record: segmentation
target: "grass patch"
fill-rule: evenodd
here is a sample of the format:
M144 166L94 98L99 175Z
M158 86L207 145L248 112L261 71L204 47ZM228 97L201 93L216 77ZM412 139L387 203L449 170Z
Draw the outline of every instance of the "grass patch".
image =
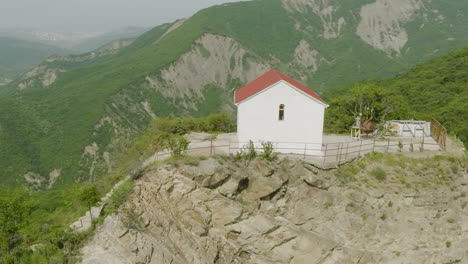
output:
M341 181L345 182L354 181L357 179L357 175L361 170L361 169L357 164L353 162L353 163L346 164L338 168L335 173L336 177L338 177Z
M381 215L380 218L383 222L384 221L387 219L387 215L385 213Z
M127 200L129 196L132 192L133 191L134 183L131 179L127 180L114 190L108 201L108 207L110 210L110 212L116 212L119 207Z
M387 172L386 174L385 170L380 167L377 167L370 171L370 175L374 177L378 180L380 181L384 181L387 177Z

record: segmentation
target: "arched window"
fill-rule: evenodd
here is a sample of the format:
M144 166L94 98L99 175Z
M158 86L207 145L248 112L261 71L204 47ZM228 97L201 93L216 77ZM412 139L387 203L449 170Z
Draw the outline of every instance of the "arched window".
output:
M285 108L284 104L280 104L279 109L279 121L283 121L284 119L284 112Z

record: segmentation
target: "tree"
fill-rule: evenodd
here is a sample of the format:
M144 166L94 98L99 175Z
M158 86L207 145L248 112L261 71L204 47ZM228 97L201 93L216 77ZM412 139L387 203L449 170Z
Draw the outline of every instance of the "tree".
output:
M334 97L330 100L330 107L327 111L327 128L333 130L347 130L353 123L356 116L362 114L362 120L372 120L378 124L386 120L408 118L410 113L408 104L402 96L394 93L389 90L371 83L362 83L340 91L335 93L342 95Z
M83 187L80 194L79 195L79 200L81 204L87 207L88 207L90 215L91 220L92 220L91 207L98 203L100 201L100 197L96 184L92 184Z
M171 153L171 157L177 158L181 157L183 154L187 149L190 143L184 136L178 135L171 135L167 140L167 145Z
M5 189L0 190L0 255L7 259L11 251L22 241L21 237L18 233L20 229L27 225L29 216L36 205L27 191L23 189ZM0 257L0 262L2 262L3 257Z

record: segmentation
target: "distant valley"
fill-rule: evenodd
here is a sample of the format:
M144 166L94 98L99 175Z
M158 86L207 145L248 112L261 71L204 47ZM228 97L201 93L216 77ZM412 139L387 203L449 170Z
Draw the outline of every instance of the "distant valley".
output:
M0 37L5 37L18 39L41 43L47 45L55 46L65 50L70 53L75 54L83 53L92 51L112 41L120 39L133 39L139 36L149 29L144 27L128 27L107 32L74 32L52 31L29 29L0 28Z
M40 63L52 54L63 55L67 52L66 51L55 46L47 45L35 42L25 41L25 40L2 37L0 37L0 87L6 85L19 75L27 70L31 69L35 65Z
M129 27L124 29L106 33L66 33L29 30L0 29L0 87L4 86L17 78L21 74L31 69L42 62L51 55L56 55L60 56L72 54L80 54L93 51L108 44L111 45L113 41L120 40L128 42L143 34L146 28Z

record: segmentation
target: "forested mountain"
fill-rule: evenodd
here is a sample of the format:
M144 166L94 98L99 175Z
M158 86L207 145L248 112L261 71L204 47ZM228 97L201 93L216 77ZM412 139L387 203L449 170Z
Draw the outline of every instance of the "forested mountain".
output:
M326 126L331 131L347 130L354 120L355 114L351 108L360 100L373 101L374 121L378 121L385 114L384 120L397 119L415 119L430 120L435 117L447 128L449 133L457 136L466 144L468 144L468 47L467 47L418 65L405 72L390 78L369 80L356 83L328 91L325 96L329 100L330 106L327 116ZM365 113L365 118L371 118Z
M92 55L86 60L79 61L63 58L44 62L41 72L22 77L7 87L7 94L0 97L0 175L3 184L21 184L27 179L49 185L51 180L61 184L82 181L112 170L114 155L124 144L125 140L141 132L152 118L159 116L202 116L219 110L234 114L232 92L272 67L300 80L318 92L363 79L394 75L415 64L464 46L468 43L467 25L468 3L464 0L363 0L348 2L329 0L257 0L246 2L226 4L205 9L188 19L157 27L146 33L129 45L102 56ZM44 78L49 70L54 72L53 78Z
M428 120L433 117L440 121L446 126L450 133L457 135L461 140L468 144L468 47L419 65L406 72L385 80L377 81L378 84L390 90L396 91L406 99L410 108L415 112L414 117Z
M57 47L23 40L3 37L0 37L0 87L6 84L17 77L21 74L38 64L51 55L55 54L59 55L64 53L65 51Z

